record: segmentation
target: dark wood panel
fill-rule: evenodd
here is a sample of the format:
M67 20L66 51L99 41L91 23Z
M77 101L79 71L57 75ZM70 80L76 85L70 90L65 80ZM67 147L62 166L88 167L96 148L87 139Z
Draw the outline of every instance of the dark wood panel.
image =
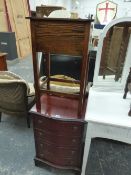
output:
M80 147L82 143L83 137L82 135L78 137L77 136L75 137L73 133L69 133L67 132L63 133L66 135L62 136L56 135L56 133L48 131L43 130L45 131L43 131L36 129L35 128L34 132L35 137L38 141L40 138L42 142L43 141L42 143L46 142L45 141L54 145L54 146L65 147L76 148Z
M84 123L77 122L73 121L68 122L60 120L55 120L51 118L43 117L45 116L34 115L33 118L33 124L35 129L40 129L44 131L55 133L57 135L61 135L61 136L65 135L66 132L66 135L71 133L72 134L75 136L79 136L78 137L82 135L84 130Z
M44 143L42 139L37 139L36 142L37 150L40 150L37 152L40 152L44 154L45 151L46 153L46 151L50 153L55 156L62 157L66 157L71 158L72 156L75 157L75 158L80 156L81 154L81 146L78 146L74 148L66 147L60 147L56 146L53 144L48 143L46 140Z

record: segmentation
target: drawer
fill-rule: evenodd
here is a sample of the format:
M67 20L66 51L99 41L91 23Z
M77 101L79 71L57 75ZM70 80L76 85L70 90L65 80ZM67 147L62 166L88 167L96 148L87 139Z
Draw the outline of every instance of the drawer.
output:
M83 133L84 129L84 122L70 121L65 121L52 118L48 118L43 116L40 116L36 114L37 115L33 115L33 124L35 129L39 129L47 132L51 132L56 134L57 135L63 135L61 136L65 135L76 136L80 137Z
M37 148L36 150L41 152L42 150L42 152L45 151L52 153L54 155L59 156L57 155L64 157L62 156L67 157L71 157L75 155L81 155L81 151L83 147L82 148L82 144L79 146L73 148L69 147L66 147L62 146L64 147L57 146L53 144L47 142L43 142L43 140L41 139L37 139L36 141L35 139L36 148Z
M44 141L42 142L47 142L55 145L56 146L63 147L64 145L64 147L68 146L71 147L77 147L81 145L82 141L82 136L80 137L76 137L68 135L65 132L65 136L56 135L55 133L50 132L42 131L35 129L34 131L35 139L39 140L40 139Z
M62 147L57 147L53 145L48 143L43 143L40 139L39 142L37 140L36 145L36 157L40 158L41 159L46 160L52 163L58 164L63 166L70 165L76 165L80 164L81 160L81 151L82 153L81 149L73 150L75 149L70 149Z

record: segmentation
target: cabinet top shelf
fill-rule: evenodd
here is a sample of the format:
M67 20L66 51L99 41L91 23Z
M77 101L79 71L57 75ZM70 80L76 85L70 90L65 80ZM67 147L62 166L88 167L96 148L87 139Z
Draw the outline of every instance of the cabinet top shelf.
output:
M74 22L72 21L77 22L92 22L95 20L91 19L79 19L65 18L55 18L41 17L26 17L26 19L29 19L35 21L35 20L39 21L37 20L41 21L45 21L43 20L48 21L67 21L68 22L69 21Z

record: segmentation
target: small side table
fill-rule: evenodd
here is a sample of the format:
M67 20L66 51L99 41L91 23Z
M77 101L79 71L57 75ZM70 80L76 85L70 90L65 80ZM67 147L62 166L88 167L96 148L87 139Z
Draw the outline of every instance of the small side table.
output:
M92 138L105 138L109 139L123 142L129 144L131 144L131 117L129 117L127 113L128 113L130 102L131 97L129 95L127 99L123 99L123 92L104 92L95 90L91 88L90 88L88 100L87 110L85 115L85 119L88 123L87 127L85 143L84 153L82 169L81 175L85 175L86 167L86 165L88 170L87 161L88 163L88 157Z
M6 61L7 55L6 53L0 53L0 71L7 71L7 65Z

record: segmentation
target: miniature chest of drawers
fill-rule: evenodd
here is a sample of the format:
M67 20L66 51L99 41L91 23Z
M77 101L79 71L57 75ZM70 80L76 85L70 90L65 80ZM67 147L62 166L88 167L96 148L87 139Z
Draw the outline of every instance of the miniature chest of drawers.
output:
M41 116L38 114L33 116L34 126L34 131L36 147L36 162L39 158L40 161L54 164L54 166L59 166L71 169L80 169L81 167L82 147L83 133L84 125L78 122L67 122Z

